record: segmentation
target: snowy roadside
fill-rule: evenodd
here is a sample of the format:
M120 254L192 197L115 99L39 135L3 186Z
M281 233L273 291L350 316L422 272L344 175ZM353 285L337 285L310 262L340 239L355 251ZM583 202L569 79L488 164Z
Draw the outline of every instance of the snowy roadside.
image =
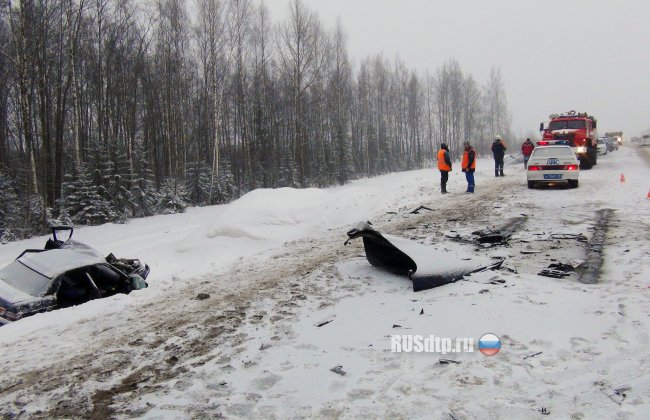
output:
M267 205L269 197L253 197L228 209L194 209L186 215L161 217L154 226L132 222L139 234L126 238L117 226L81 229L79 238L95 245L98 238L122 254L122 249L170 271L148 290L28 319L0 330L3 352L0 363L7 379L0 390L0 414L35 416L109 415L178 418L221 414L228 417L358 416L430 417L432 412L456 418L491 417L534 417L548 411L559 417L639 417L650 410L648 331L648 225L650 210L646 196L649 171L634 149L625 147L582 174L579 190L525 190L523 168L508 167L507 178L489 178L491 161L481 161L475 197L459 193L441 197L437 194L437 174L429 170L362 180L337 189L306 191L307 196L279 196L276 207ZM342 246L347 225L370 217L379 229L471 255L477 252L508 257L508 264L517 270L471 276L469 280L414 294L408 281L374 269L366 262L361 245ZM590 233L595 210L605 207L617 210L607 238L604 268L598 285L582 285L574 277L558 280L535 275L552 258L583 253L578 242L544 240L552 233ZM492 331L503 340L503 351L490 358L474 353L449 355L390 353L390 334L434 334L441 337L477 337ZM480 250L443 239L444 233L482 228L523 213L530 215L527 224L506 247ZM450 191L463 191L464 181L459 173L451 177ZM620 406L613 390L629 387ZM421 204L434 210L414 215L408 212ZM297 211L286 211L293 199L305 206ZM233 247L215 247L218 240L238 243ZM200 291L211 295L206 301L193 299ZM211 211L224 215L224 221L210 219ZM439 365L440 356L460 362ZM329 371L340 364L346 376ZM0 246L0 260L12 257ZM619 172L625 172L626 184L619 183ZM489 284L496 277L506 283Z

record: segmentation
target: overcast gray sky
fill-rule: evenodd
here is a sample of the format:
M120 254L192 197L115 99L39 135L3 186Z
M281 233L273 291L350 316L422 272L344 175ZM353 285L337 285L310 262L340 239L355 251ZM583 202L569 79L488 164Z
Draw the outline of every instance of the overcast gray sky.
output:
M549 114L572 110L591 113L599 120L598 132L623 130L626 140L650 128L650 0L314 0L303 0L307 6L318 13L323 23L331 29L339 16L348 35L348 47L352 61L357 64L365 56L382 52L389 59L398 54L404 62L423 73L426 68L433 70L450 58L456 58L464 72L472 74L481 84L485 83L492 67L501 67L515 134L522 135L537 131L541 121L546 121ZM288 0L265 0L275 22L287 16Z

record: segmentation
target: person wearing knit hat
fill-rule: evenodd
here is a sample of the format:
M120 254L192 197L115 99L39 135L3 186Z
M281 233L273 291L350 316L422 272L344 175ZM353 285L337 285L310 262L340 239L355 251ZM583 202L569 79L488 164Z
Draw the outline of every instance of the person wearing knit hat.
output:
M441 176L441 194L447 194L446 186L448 179L448 174L452 169L452 165L451 161L448 147L446 143L442 143L439 150L437 154L438 168L440 172Z
M474 175L475 170L476 166L476 155L475 151L470 144L468 140L463 143L464 147L464 152L462 160L462 172L465 172L466 178L468 184L466 193L474 193L475 184Z

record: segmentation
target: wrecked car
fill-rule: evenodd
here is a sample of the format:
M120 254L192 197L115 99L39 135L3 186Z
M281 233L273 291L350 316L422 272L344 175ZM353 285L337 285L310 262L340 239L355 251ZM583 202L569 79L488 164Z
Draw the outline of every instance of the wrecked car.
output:
M370 264L395 274L408 276L412 283L414 292L430 289L455 282L470 274L490 269L496 269L500 267L504 260L475 255L471 258L462 258L451 252L445 251L407 239L391 235L382 234L373 227L370 222L361 222L347 232L348 237L345 244L356 238L362 237L366 258Z
M118 259L112 254L105 257L92 247L72 239L73 228L68 226L52 227L52 239L48 239L44 249L26 249L11 263L0 270L0 326L37 313L81 304L94 299L98 299L147 287L146 279L150 271L150 267L136 259ZM70 231L67 240L62 240L56 235L64 231Z

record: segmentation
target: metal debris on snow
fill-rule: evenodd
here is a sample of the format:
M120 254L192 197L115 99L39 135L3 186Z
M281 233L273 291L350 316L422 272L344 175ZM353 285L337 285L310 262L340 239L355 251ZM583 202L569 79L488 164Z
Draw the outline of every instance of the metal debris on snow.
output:
M338 365L330 369L330 371L340 375L344 377L347 373L348 372L344 371L342 365Z

